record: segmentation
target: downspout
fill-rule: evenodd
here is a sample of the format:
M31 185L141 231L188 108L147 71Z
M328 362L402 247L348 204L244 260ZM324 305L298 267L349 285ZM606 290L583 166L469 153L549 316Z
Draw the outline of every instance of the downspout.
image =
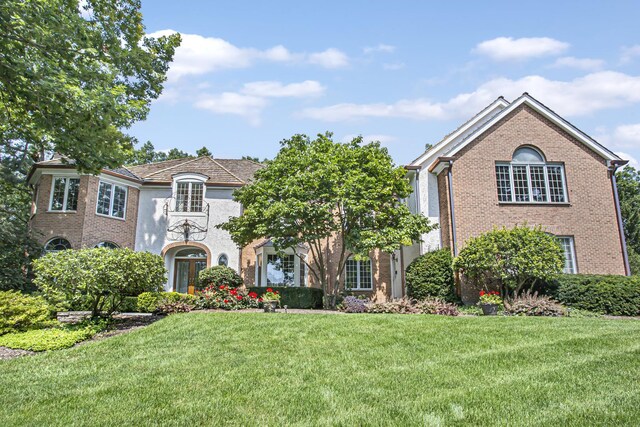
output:
M454 204L453 187L452 178L452 174L453 160L449 160L448 175L448 181L449 199L451 214L452 237L453 253L453 257L457 256L457 244L456 225Z
M624 227L621 213L621 209L619 199L619 195L617 187L617 182L616 173L619 167L627 164L629 162L623 161L611 161L609 165L609 170L611 174L611 179L614 198L619 231L620 240L622 248L626 276L631 276L626 240L624 233Z

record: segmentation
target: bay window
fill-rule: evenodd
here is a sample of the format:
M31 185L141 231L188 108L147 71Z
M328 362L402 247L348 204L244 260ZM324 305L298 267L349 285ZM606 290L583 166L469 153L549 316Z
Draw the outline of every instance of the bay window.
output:
M76 211L77 207L79 191L79 186L80 182L79 178L57 177L53 177L49 211Z

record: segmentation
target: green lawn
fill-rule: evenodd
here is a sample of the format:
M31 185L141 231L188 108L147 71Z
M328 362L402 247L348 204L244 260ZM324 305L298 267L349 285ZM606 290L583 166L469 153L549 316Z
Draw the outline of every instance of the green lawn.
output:
M638 425L640 418L640 321L630 320L481 317L455 318L415 315L277 315L232 313L194 313L172 316L141 330L71 349L0 362L0 426L27 425L287 425L605 425Z

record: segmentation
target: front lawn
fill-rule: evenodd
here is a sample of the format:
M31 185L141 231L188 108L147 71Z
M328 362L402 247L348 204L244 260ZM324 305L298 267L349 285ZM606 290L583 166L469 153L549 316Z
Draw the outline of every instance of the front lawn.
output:
M587 425L637 425L640 415L640 321L599 319L483 317L456 318L420 315L280 315L236 313L191 313L172 316L134 332L66 350L0 362L0 426L29 425L268 425Z

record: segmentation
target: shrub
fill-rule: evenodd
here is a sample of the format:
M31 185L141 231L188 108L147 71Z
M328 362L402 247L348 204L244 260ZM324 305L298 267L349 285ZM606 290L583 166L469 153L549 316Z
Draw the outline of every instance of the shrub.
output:
M197 293L196 308L203 309L215 309L234 310L250 308L258 308L259 304L259 298L256 292L249 292L240 288L234 288L224 285L217 286L210 286Z
M226 266L219 265L200 270L198 277L198 289L203 289L212 286L218 287L224 285L228 286L232 288L237 288L243 285L242 279L234 269Z
M363 313L367 312L367 305L368 301L354 296L346 296L343 300L341 304L341 310L347 313Z
M159 302L158 306L156 311L160 314L165 314L167 315L179 313L190 312L194 307L193 305L183 301L172 301L164 300Z
M28 295L15 291L0 291L0 335L7 333L24 331L46 327L54 325L56 321L52 319L54 313L51 306L42 298Z
M417 302L417 306L421 313L426 314L442 315L453 316L458 316L459 314L458 307L454 304L438 298L430 298Z
M640 316L640 276L590 275L560 275L544 290L560 302L570 307L602 314L622 316Z
M88 306L94 317L104 311L109 315L118 310L127 296L136 295L148 291L159 291L166 280L166 270L161 256L143 252L135 252L129 249L118 249L94 248L93 249L69 250L49 253L34 261L33 265L35 274L34 282L46 298L60 307Z
M322 308L324 292L320 288L306 287L271 287L274 291L278 291L281 297L280 306L287 306L288 308L311 309ZM263 287L248 287L247 290L252 292L256 292L260 298L265 293L267 288Z
M197 298L192 295L174 292L146 292L141 294L137 298L137 309L139 312L152 313L161 312L160 307L161 305L179 303L188 305L192 308L196 306Z
M456 300L453 271L452 267L453 259L450 250L445 248L427 253L415 259L406 269L406 275L407 295L411 298L421 300L430 297L436 297L452 302Z
M405 298L392 301L372 303L368 305L368 312L372 313L381 314L379 313L388 314L417 314L421 313L420 308L416 305L415 301L407 298Z
M129 296L124 298L123 302L119 308L119 311L123 313L128 312L136 312L138 311L137 304L138 297L136 296Z
M540 295L536 292L533 293L527 292L516 297L503 300L505 312L510 315L533 316L547 316L558 317L566 315L566 309L559 303L548 296Z
M69 326L58 328L32 330L27 332L6 334L0 337L0 346L4 346L9 348L33 351L41 351L56 350L71 347L77 343L89 339L104 328L104 324L89 324L91 325Z
M512 229L496 229L469 240L454 261L453 268L475 283L484 287L496 279L502 287L504 296L512 290L516 294L527 287L531 287L538 281L548 281L561 272L564 265L564 252L559 242L555 237L544 232L540 227L530 228L526 226L517 226Z

